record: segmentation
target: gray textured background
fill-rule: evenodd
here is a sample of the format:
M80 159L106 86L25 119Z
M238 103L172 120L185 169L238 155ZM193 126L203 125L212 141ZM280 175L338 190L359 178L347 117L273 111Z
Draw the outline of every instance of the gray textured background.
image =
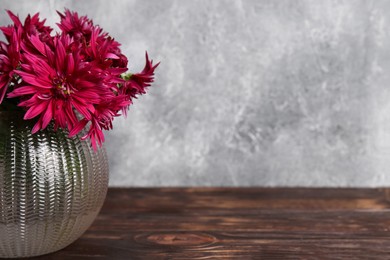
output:
M142 69L144 51L148 50L152 58L162 61L156 76L156 83L147 96L140 98L131 109L127 120L116 119L114 131L108 133L106 146L111 160L111 186L223 185L228 186L377 186L390 185L390 48L390 1L269 1L199 0L110 1L104 0L54 1L0 1L2 9L10 9L24 17L29 12L40 12L52 26L58 19L54 10L62 10L64 6L88 15L123 44L122 50L130 57L130 69L136 71ZM0 15L1 25L10 22L3 11Z

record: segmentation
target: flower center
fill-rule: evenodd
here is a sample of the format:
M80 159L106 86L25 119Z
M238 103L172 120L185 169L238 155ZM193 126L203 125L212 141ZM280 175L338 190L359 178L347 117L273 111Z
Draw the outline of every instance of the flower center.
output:
M73 91L70 85L65 78L63 78L57 77L53 79L53 84L55 87L57 91L55 91L59 94L64 95L69 95L74 92Z

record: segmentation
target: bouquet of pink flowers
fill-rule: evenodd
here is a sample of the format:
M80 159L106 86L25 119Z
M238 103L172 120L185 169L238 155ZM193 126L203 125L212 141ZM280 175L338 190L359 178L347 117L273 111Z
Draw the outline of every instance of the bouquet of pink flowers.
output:
M59 13L61 20L58 24L61 32L54 35L51 34L52 28L45 26L45 20L40 20L38 13L33 16L28 15L23 24L13 12L7 11L14 24L0 28L8 42L0 42L0 110L24 109L24 120L36 120L32 133L44 129L52 122L55 128L68 129L70 138L76 135L86 127L86 133L81 139L90 138L94 150L105 141L103 131L112 129L112 122L114 118L122 114L126 115L126 111L132 103L132 99L144 93L153 81L154 77L154 71L158 64L153 65L146 52L146 65L140 73L126 73L128 61L126 57L119 48L120 44L85 16L80 16L75 12L65 10L65 14Z

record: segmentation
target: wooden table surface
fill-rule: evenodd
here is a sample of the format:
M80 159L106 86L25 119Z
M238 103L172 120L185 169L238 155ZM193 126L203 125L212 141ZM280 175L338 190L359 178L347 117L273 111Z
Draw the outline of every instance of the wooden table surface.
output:
M80 239L63 250L53 254L33 259L157 259L346 259L390 259L390 190L384 189L318 189L296 188L139 188L125 189L111 188L101 212L92 226Z

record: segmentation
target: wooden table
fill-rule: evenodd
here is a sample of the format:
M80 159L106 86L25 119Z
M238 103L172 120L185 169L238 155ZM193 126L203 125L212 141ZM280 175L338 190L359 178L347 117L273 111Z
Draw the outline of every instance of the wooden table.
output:
M63 250L37 259L173 259L390 259L390 206L389 202L390 192L386 189L316 189L294 188L139 188L125 189L111 188L108 193L107 199L99 216L89 230L77 241Z

